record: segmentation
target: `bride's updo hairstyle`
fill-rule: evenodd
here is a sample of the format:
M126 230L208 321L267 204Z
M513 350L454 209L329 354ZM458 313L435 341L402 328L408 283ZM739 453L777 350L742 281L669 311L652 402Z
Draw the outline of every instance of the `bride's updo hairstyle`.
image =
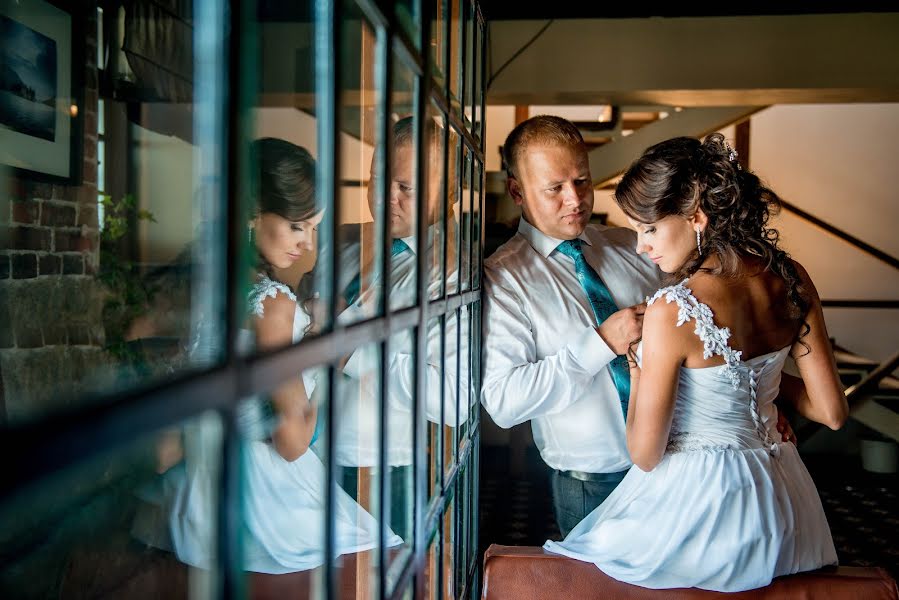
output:
M289 221L295 222L310 219L320 211L321 207L317 204L316 185L316 164L314 159L306 149L282 139L270 138L261 138L253 141L252 152L258 166L256 186L253 196L253 216L263 213L273 213ZM314 269L303 277L296 291L299 303L309 312L308 302L314 295L313 284L315 279ZM257 268L266 273L270 278L274 278L271 266L260 253Z
M690 218L701 208L708 218L707 228L702 232L702 255L696 249L680 270L672 274L673 281L680 281L701 270L724 276L736 276L741 269L741 257L756 257L762 260L766 268L782 277L786 284L791 305L790 316L796 320L804 320L810 303L801 279L786 252L778 247L779 233L768 225L769 217L780 209L781 201L775 192L765 186L755 174L740 167L736 154L727 144L721 134L713 133L702 142L692 137L677 137L652 146L626 171L615 191L615 201L627 216L642 223L653 223L672 215ZM701 267L704 259L711 254L718 256L720 266L710 269Z

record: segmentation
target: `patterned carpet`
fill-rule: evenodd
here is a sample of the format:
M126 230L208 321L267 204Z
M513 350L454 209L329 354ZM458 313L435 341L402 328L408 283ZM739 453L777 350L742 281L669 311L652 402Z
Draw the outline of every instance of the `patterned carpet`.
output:
M862 471L859 459L848 457L817 456L804 459L817 486L830 524L840 563L849 566L882 566L899 581L899 475L882 475ZM504 447L481 446L480 536L481 556L490 544L540 546L548 539L561 539L553 515L548 469L532 446L527 452L524 473L517 476L511 472L508 449Z

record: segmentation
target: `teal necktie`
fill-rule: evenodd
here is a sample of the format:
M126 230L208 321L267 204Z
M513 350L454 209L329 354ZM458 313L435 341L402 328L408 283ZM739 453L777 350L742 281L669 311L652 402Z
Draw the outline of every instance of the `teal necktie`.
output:
M348 306L357 300L360 292L360 275L358 273L344 289L343 295L347 305ZM401 239L397 238L392 240L391 251L391 258L411 249L407 243Z
M576 275L589 300L595 316L597 326L601 324L618 309L608 289L594 269L587 262L584 256L580 239L563 241L557 248L559 252L573 259L575 266ZM626 420L630 391L630 379L629 368L626 357L619 355L612 360L609 366L624 415Z

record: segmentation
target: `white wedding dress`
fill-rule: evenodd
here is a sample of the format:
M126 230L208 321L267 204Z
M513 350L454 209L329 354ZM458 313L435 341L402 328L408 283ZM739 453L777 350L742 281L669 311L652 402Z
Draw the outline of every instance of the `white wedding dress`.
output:
M726 361L722 366L680 369L674 414L666 453L656 468L647 473L634 466L610 496L573 529L562 542L547 541L544 549L592 563L614 579L649 588L699 588L729 592L764 587L775 577L835 564L838 558L816 488L793 443L783 443L776 429L777 410L772 402L778 394L782 369L790 347L742 361L741 353L728 347L729 329L716 327L710 307L698 302L683 282L658 291L648 304L662 298L679 305L678 326L693 320L707 357L720 354Z
M311 449L293 462L285 461L266 439L274 424L274 415L267 415L259 398L241 403L238 409L239 428L243 435L241 492L243 524L243 566L246 571L277 574L307 570L324 564L327 473L324 464ZM181 561L200 568L210 568L214 562L216 506L213 495L216 488L214 470L221 458L214 452L221 432L201 423L184 427L185 459L183 468L172 469L165 483L169 507L169 529L173 550ZM334 556L370 550L378 545L378 521L342 489L334 487ZM249 305L252 313L262 318L264 299L283 293L295 301L295 296L287 286L261 275L249 294ZM293 342L301 340L311 319L298 304L294 318ZM252 331L241 329L238 344L245 350L255 348ZM386 533L387 547L402 544L402 539L388 529ZM316 380L308 373L303 373L307 394L311 396Z

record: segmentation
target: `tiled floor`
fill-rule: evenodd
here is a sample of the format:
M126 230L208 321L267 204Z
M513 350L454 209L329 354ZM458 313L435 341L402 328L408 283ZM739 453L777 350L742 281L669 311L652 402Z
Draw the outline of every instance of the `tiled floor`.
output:
M899 476L874 474L863 471L857 458L823 457L804 457L819 490L830 525L841 564L855 566L880 566L889 571L894 578L899 578ZM542 545L546 540L561 538L553 516L548 470L535 449L530 448L527 456L525 473L519 476L510 473L508 452L506 448L485 446L481 450L481 507L480 539L481 553L492 543L508 545Z

